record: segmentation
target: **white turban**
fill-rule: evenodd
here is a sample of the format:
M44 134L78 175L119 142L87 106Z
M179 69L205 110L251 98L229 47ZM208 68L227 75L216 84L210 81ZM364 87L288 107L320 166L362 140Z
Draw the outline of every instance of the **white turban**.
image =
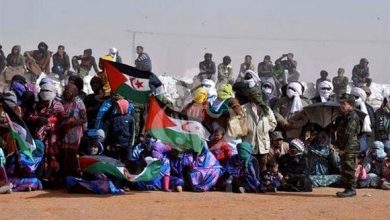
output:
M250 70L246 70L245 74L244 75L244 82L251 88L253 88L255 85L260 84L261 81L257 74L254 71ZM245 80L245 76L248 74L250 74L252 77L249 79Z
M365 102L367 98L367 95L365 91L361 88L357 87L353 87L351 90L351 94L355 96L357 96L361 98L363 102Z
M113 47L114 48L109 48L109 53L112 55L117 55L115 54L119 51L117 49Z
M327 102L329 98L332 93L333 89L333 84L329 81L326 80L319 83L318 86L317 90L320 96L321 100L321 102Z
M366 92L361 88L357 87L355 87L351 89L351 95L358 97L360 98L355 99L355 107L359 108L360 110L366 114L366 115L363 122L362 132L372 132L371 125L370 116L369 118L367 107L365 103L367 96Z
M213 80L207 79L203 79L201 82L202 87L203 87L207 90L208 98L209 103L213 103L217 97L217 89L215 87L215 82Z
M290 116L296 112L303 110L303 106L302 101L300 97L303 93L303 91L304 89L302 84L298 82L290 82L287 87L287 95L291 100L292 98L292 103L290 111Z

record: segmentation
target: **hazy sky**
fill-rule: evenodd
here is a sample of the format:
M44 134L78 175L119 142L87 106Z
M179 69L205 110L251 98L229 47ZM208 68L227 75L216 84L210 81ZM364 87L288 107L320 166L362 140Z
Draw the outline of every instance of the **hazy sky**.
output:
M349 77L352 67L363 57L368 58L372 77L376 81L382 83L390 83L390 0L384 0L274 0L270 1L256 0L144 0L82 0L0 0L0 43L7 55L13 45L20 44L23 50L35 49L40 40L48 43L50 50L55 51L59 44L63 44L70 56L81 54L85 48L92 48L95 58L104 55L110 47L117 47L125 63L133 64L134 53L132 49L133 41L138 45L142 45L152 58L154 72L158 74L185 75L196 74L198 64L203 58L204 52L211 52L216 63L220 63L224 55L231 55L236 75L246 53L252 55L256 66L268 53L274 61L283 53L294 52L303 80L313 81L319 77L320 70L326 69L332 78L339 67L344 67Z

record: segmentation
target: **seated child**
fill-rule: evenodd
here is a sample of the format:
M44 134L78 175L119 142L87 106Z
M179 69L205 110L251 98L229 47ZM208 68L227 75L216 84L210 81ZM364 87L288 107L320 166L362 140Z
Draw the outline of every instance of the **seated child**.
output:
M381 188L386 190L390 190L390 158L388 157L384 160L382 170L382 174L383 178L382 179Z
M223 137L224 137L224 131L221 127L214 132L214 133L212 137L212 140L208 143L209 149L211 152L219 162L223 165L225 164L228 159L232 156L232 152L228 144Z
M279 187L281 186L281 182L283 178L282 174L280 173L279 172L279 166L277 162L273 160L267 162L266 166L267 170L262 173L262 181L264 189L269 192L276 192Z

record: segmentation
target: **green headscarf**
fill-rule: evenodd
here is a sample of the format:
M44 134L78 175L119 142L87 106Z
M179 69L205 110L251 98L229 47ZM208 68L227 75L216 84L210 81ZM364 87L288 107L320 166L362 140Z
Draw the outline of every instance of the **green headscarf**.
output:
M224 100L225 100L232 97L233 95L233 90L231 85L227 83L225 84L221 84L218 89L217 94L219 99Z
M242 142L237 145L237 151L240 158L240 159L244 160L244 164L246 169L248 169L250 167L251 161L252 145L250 143L246 142Z
M263 101L262 94L262 92L259 87L254 87L249 90L249 92L248 99L257 105L258 113L259 117L266 116L268 116L269 112L269 110L267 106Z

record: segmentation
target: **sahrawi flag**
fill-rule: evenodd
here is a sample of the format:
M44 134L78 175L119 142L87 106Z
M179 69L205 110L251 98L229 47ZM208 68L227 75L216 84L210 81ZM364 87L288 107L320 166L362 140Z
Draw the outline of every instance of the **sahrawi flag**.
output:
M6 113L6 117L5 117L10 129L12 139L16 141L19 151L21 152L32 159L33 159L32 155L32 151L36 149L36 146L31 134L24 121L18 116L13 112L7 104L3 102L3 106L4 110Z
M210 133L207 127L197 119L188 117L188 116L170 109L158 100L155 96L151 96L149 104L148 116L146 122L145 128L146 132L157 139L161 140L163 142L170 144L175 148L181 151L188 150L190 149L198 153L200 153L203 147L204 143L209 137Z
M160 174L163 164L164 163L160 160L155 158L150 157L146 157L145 160L147 164L147 165L142 172L137 175L130 175L130 181L133 182L148 182L153 180Z
M110 61L104 59L100 59L107 74L108 79L111 89L111 91L117 93L126 98L134 102L139 103L148 103L150 95L152 91L151 85L157 87L162 84L157 77L153 73L146 71L142 71L130 66L120 63Z

